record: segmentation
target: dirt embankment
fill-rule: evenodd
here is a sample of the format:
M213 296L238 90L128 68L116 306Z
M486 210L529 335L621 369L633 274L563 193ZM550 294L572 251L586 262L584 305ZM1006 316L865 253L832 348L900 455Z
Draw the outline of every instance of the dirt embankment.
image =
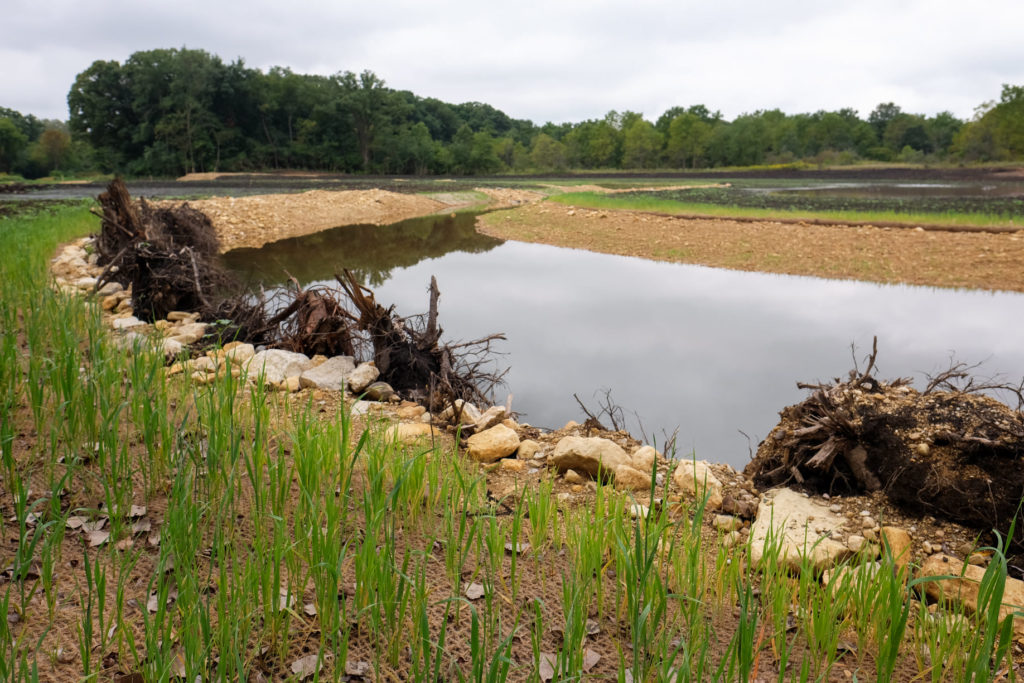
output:
M190 205L208 216L214 225L223 251L244 247L256 247L285 238L308 234L347 224L388 224L442 210L448 205L429 198L412 194L402 194L374 189L370 190L336 191L314 190L297 194L279 194L232 198L221 197L191 201ZM181 202L165 201L158 204L162 206L176 205Z
M916 229L712 219L677 218L640 212L579 209L552 203L537 203L510 211L492 213L479 217L478 230L495 237L637 257L733 269L890 283L1019 291L1024 292L1024 230L1015 233L953 232Z

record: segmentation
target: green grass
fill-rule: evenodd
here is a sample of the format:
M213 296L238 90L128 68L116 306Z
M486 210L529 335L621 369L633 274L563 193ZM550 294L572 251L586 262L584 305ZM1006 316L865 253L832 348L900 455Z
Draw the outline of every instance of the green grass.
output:
M764 674L782 680L818 680L844 665L860 679L984 680L994 678L1008 661L1009 623L998 611L1008 568L1000 547L982 584L983 608L973 616L951 607L914 609L915 587L903 584L886 561L874 572L852 571L823 584L809 567L794 576L771 550L758 567L750 562L749 547L724 548L705 523L702 504L652 505L644 516L630 517L633 496L602 485L581 505L561 500L550 476L521 483L499 503L490 498L486 472L449 447L397 444L386 436L386 424L372 421L363 432L345 410L323 413L312 400L294 403L226 372L211 386L164 380L162 355L143 347L130 354L113 346L92 303L55 293L47 286L45 265L58 244L96 228L85 206L0 221L0 533L13 541L0 547L0 564L13 572L0 586L0 622L0 681L108 680L116 669L150 680L301 680L291 667L312 656L310 680L341 680L347 667L370 665L372 680L539 681L542 662L550 662L560 680L581 680L590 649L600 642L602 679L658 681L747 680ZM106 516L110 540L91 548L82 532L66 527L72 517L94 521ZM153 531L136 532L130 505L147 505ZM835 645L842 637L857 641L857 654L841 656ZM57 648L75 653L73 663L59 664ZM473 585L482 586L482 597L466 596ZM649 493L667 500L668 490Z
M883 211L824 211L773 209L725 206L703 203L692 203L674 200L602 194L593 192L576 192L553 195L550 200L564 204L593 209L626 210L723 218L783 219L792 220L807 219L843 223L849 222L868 223L897 223L913 226L968 227L1020 229L1024 228L1024 221L1000 215L950 212L934 213Z

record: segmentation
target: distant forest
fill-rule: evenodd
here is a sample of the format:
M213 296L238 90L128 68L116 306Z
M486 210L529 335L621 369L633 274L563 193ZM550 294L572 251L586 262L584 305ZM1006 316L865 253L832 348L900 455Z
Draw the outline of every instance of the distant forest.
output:
M265 72L194 49L159 49L133 53L124 63L98 60L78 75L68 95L70 118L67 122L41 119L0 107L0 172L32 177L94 170L140 176L174 176L189 172L303 169L334 172L413 175L635 169L692 169L808 163L828 166L873 161L973 163L1024 160L1024 86L1004 85L999 100L981 104L970 122L945 112L930 116L905 112L894 103L881 103L864 119L853 109L796 114L764 109L729 120L702 104L672 107L653 121L634 111L608 112L604 117L580 122L542 125L511 117L486 103L453 104L390 88L373 72L340 72L332 76L304 75L277 66Z

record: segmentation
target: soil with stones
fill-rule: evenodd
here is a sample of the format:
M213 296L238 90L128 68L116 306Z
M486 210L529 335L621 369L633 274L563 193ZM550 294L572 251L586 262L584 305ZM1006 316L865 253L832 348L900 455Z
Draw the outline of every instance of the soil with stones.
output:
M1012 233L962 232L866 226L826 225L797 222L672 217L635 211L579 209L551 202L537 202L514 210L489 213L478 218L478 230L493 237L665 261L732 269L890 283L1019 291L1024 292L1024 230Z

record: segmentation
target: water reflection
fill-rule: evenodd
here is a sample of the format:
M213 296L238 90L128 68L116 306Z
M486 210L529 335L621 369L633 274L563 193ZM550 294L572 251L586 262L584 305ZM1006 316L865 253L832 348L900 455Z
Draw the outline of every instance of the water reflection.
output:
M762 439L777 421L777 411L803 398L796 381L829 380L851 369L851 343L863 360L875 334L879 340L879 377L921 376L947 367L951 353L964 362L984 362L982 372L1020 379L1024 372L1024 296L1013 293L991 293L871 284L721 270L474 237L460 229L439 227L438 238L410 238L401 228L338 228L326 242L322 235L303 238L283 249L280 243L231 258L260 263L262 269L286 268L304 283L333 277L333 268L313 268L312 262L347 264L376 278L378 298L407 314L424 311L428 278L436 274L441 289L440 316L448 339L471 339L496 331L509 335L503 347L513 405L533 425L553 427L583 417L572 397L574 393L594 407L597 393L607 386L619 404L641 416L644 429L651 437L678 428L682 452L741 466L748 458L748 441L740 432ZM453 237L449 244L438 239L442 233ZM640 434L635 417L629 427Z
M501 240L478 233L475 229L476 213L467 212L416 218L385 226L365 225L346 226L305 236L282 240L258 249L248 248L234 250L223 256L228 267L252 281L258 281L270 287L283 285L287 279L286 271L303 284L321 280L333 280L334 274L345 268L353 270L364 284L376 287L388 280L393 269L410 267L425 259L437 258L454 251L481 253L502 244Z

